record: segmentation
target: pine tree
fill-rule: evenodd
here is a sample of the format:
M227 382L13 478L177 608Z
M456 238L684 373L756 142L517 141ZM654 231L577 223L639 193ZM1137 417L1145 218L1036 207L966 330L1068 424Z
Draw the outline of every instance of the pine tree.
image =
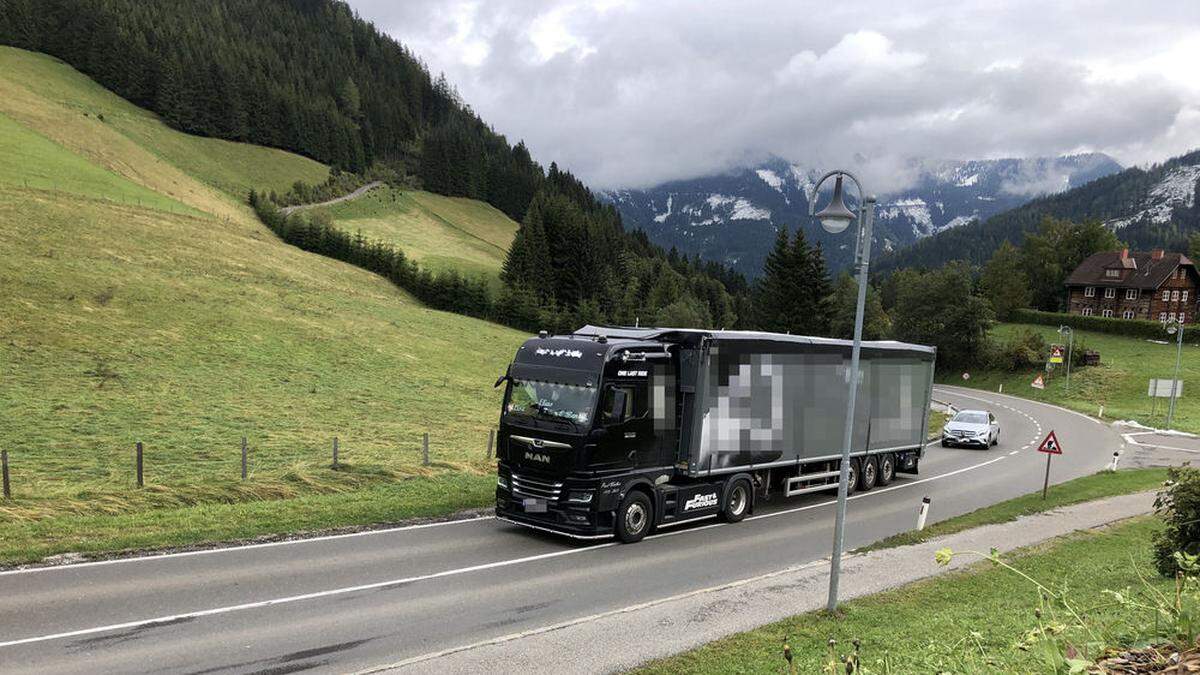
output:
M998 320L1003 321L1009 320L1016 309L1027 307L1029 302L1029 279L1025 271L1020 251L1006 240L1000 246L983 269L980 281L983 296L989 300Z
M778 229L775 243L764 264L764 269L756 288L754 298L757 325L761 329L774 332L786 332L788 328L788 317L789 295L791 291L792 249L789 243L788 231L782 227Z

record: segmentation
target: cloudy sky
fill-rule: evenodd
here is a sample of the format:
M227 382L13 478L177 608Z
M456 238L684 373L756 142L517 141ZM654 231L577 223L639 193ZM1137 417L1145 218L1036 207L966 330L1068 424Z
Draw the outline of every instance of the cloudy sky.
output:
M1200 1L1002 0L809 2L792 0L735 2L520 0L348 0L361 16L413 49L435 73L443 71L482 118L513 140L524 139L541 163L556 160L596 188L639 187L716 172L777 155L810 167L858 168L883 191L904 185L908 158L971 159L1103 151L1127 165L1159 161L1200 146Z

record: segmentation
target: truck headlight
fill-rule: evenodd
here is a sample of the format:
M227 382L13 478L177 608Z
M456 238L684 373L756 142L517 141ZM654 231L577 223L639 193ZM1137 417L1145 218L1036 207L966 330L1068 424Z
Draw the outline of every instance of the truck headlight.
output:
M497 486L502 489L507 490L509 489L508 479L503 476L497 476Z
M571 491L568 495L568 502L582 504L586 504L591 503L593 496L593 492L589 491Z

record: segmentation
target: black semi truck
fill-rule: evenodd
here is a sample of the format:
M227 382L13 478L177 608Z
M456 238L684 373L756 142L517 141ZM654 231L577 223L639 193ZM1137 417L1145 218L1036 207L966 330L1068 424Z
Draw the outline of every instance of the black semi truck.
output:
M790 496L838 488L852 345L849 341L758 332L586 326L569 335L540 335L525 342L496 386L505 385L498 440L497 518L523 525L583 539L614 537L633 543L655 529L715 517L737 522L753 511L756 502L775 494ZM935 358L933 347L893 342L863 342L849 489L865 490L892 482L898 472L916 474L923 454Z

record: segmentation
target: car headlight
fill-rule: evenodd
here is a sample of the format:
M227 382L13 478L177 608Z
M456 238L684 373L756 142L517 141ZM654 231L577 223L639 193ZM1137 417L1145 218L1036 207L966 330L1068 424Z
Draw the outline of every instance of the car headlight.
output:
M507 490L509 489L508 479L503 476L497 476L497 486L502 489Z
M593 492L589 491L572 491L568 493L568 502L582 504L586 504L591 503L593 496Z

